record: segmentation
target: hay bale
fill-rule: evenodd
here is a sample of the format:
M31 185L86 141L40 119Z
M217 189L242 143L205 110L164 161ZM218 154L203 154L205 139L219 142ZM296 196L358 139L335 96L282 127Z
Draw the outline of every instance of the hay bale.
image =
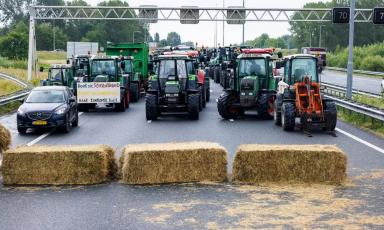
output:
M133 144L125 147L121 159L122 167L121 171L123 183L132 184L152 184L171 183L207 181L222 182L226 180L227 172L227 154L225 149L217 143L201 142L190 142L186 143L173 143L151 144Z
M116 171L116 167L114 159L114 149L105 145L86 145L82 146L22 146L15 149L5 152L3 163L3 184L8 185L65 185L69 184L78 185L94 184L101 183L113 178Z
M332 145L262 145L250 144L239 146L235 158L233 168L233 180L238 182L249 183L278 182L284 182L325 183L338 184L344 181L346 177L346 173L347 157L340 149Z
M11 134L9 130L4 126L0 123L0 154L8 149L11 143Z

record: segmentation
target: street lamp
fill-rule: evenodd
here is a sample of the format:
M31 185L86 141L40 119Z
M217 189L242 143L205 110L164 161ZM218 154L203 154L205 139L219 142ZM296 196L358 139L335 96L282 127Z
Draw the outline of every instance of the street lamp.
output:
M140 31L133 31L133 43L135 43L135 33L143 33Z

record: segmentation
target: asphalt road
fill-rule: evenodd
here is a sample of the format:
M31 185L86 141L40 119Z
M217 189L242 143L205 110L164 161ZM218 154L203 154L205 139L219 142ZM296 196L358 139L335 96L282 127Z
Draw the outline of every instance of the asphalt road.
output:
M14 114L2 117L0 121L12 130L14 146L30 143L43 144L108 144L118 149L117 158L125 144L179 141L212 141L221 143L229 152L229 172L231 170L234 153L238 145L246 143L279 144L335 144L345 151L348 157L348 174L350 181L345 187L297 185L293 186L266 185L260 186L239 186L228 183L220 184L187 184L152 186L128 186L115 182L96 186L82 187L13 188L0 186L0 229L204 229L209 228L218 229L235 228L240 229L276 227L290 229L300 226L307 228L340 228L346 225L361 228L384 229L384 199L382 193L384 189L384 139L371 134L339 121L337 137L316 131L311 139L300 132L285 132L279 127L273 125L273 121L260 119L251 115L239 120L231 121L222 120L217 113L215 98L220 94L220 87L212 83L212 100L201 114L199 121L189 121L183 116L166 116L149 124L145 118L144 100L132 105L125 113L116 113L104 110L81 114L78 128L73 128L69 134L54 132L37 142L36 138L41 138L44 132L33 132L25 136L19 136L16 131ZM346 135L353 135L361 140L356 140ZM373 149L370 144L378 149Z
M381 93L380 84L382 80L383 79L376 78L372 78L355 74L353 74L353 81L352 85L353 89L360 90L372 93L379 94ZM321 77L321 81L327 83L335 84L339 86L346 87L347 83L347 74L344 72L334 71L328 70L324 70L320 77Z

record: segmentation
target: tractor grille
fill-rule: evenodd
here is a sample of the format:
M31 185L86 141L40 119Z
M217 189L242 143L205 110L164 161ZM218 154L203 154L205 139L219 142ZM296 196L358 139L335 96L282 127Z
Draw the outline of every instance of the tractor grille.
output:
M31 112L27 114L30 119L35 120L46 120L50 118L52 114L52 112Z

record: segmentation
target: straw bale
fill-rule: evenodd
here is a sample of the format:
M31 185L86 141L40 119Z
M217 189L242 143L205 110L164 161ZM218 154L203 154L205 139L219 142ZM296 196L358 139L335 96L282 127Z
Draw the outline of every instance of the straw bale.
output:
M226 180L227 172L227 154L225 149L217 143L203 142L189 142L185 143L170 143L148 144L135 144L129 145L124 148L122 156L120 160L122 164L122 182L129 184L153 184L170 183L193 182L209 181L222 182Z
M107 181L115 176L116 171L116 167L114 159L114 149L105 145L79 145L77 146L20 146L13 150L6 151L4 155L3 166L3 183L7 185L65 185L69 184L78 185L95 184Z
M282 182L326 183L339 184L345 180L346 176L347 157L340 149L332 145L266 145L248 144L239 146L235 158L233 166L233 180L238 182L247 183Z
M0 154L8 149L11 143L11 135L9 130L4 126L0 123Z

